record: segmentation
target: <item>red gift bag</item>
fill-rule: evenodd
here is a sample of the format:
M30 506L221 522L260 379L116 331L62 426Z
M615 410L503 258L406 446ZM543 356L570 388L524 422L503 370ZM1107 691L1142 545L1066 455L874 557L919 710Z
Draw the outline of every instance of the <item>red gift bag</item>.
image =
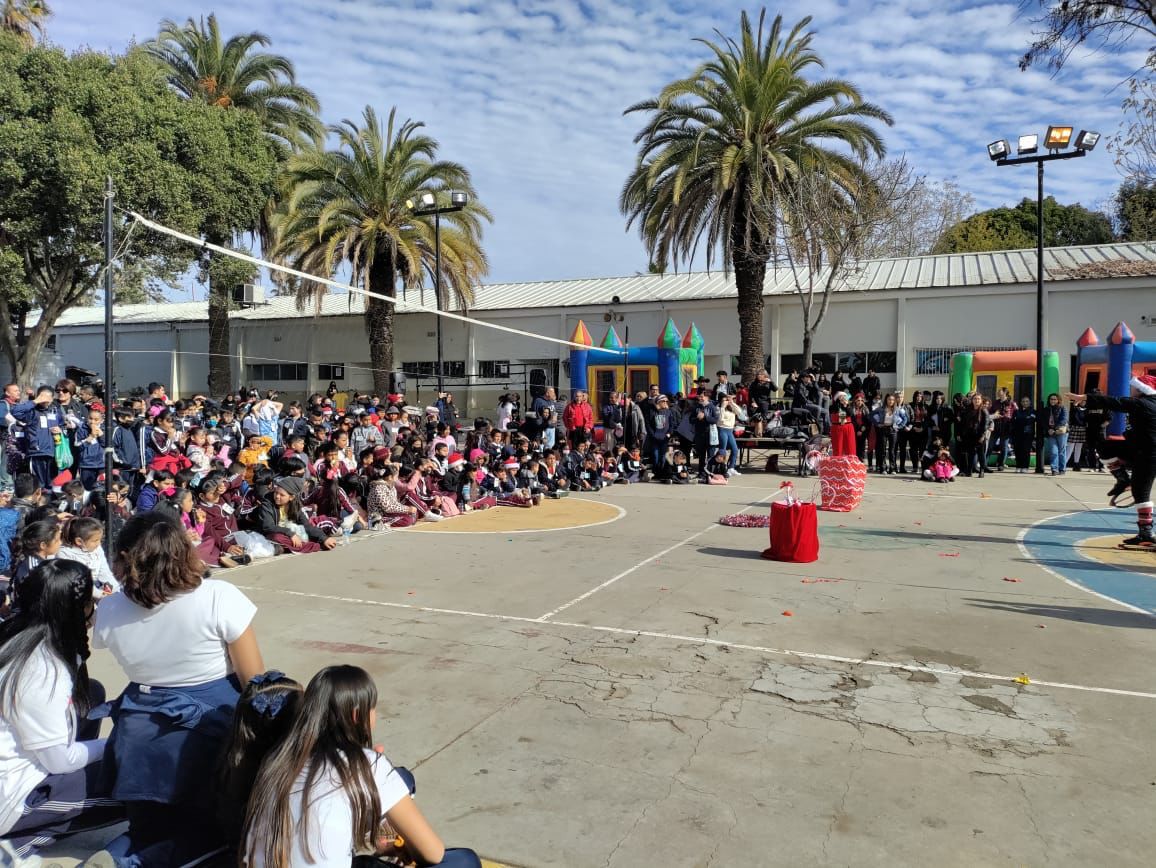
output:
M808 563L816 561L819 555L819 543L817 525L817 511L814 503L792 500L785 502L775 502L771 504L770 547L762 552L762 558L798 563Z
M859 506L866 486L866 465L853 454L837 456L824 456L819 467L819 474L822 508L828 511L848 512Z

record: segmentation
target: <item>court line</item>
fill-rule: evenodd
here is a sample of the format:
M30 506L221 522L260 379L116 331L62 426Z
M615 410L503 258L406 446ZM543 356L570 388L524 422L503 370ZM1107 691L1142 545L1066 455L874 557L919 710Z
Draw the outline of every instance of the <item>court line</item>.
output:
M610 586L656 560L696 539L712 529L720 526L717 520L701 530L639 562L593 588L535 619L539 622L545 622L565 610L589 598L598 592ZM777 491L744 508L737 514L741 514L764 504L777 495Z
M591 528L615 522L621 519L627 515L627 510L616 504L588 498L577 498L577 500L604 504L617 510L618 514L609 518L591 523L552 528L506 530L490 530L466 531L442 530L439 522L436 530L416 531L420 533L434 533L459 535L518 534L543 533ZM404 533L414 531L416 526L405 528L395 528L393 532ZM495 508L508 510L513 508L500 506Z
M1032 523L1023 528L1017 536L1016 541L1018 547L1025 559L1039 567L1052 576L1059 579L1066 584L1081 591L1134 612L1151 617L1156 617L1152 612L1117 599L1094 590L1080 583L1070 579L1047 565L1039 559L1032 556L1026 545L1026 537L1029 532L1040 525L1050 522L1078 515L1083 515L1092 510L1082 510L1054 516L1050 516ZM1077 547L1072 548L1079 554L1089 560ZM1113 565L1108 565L1125 572L1129 571Z
M881 492L868 489L864 491L864 497L875 496L888 498L893 497L923 498L969 500L979 499L1000 502L1043 503L1056 503L1071 504L1071 497L1060 499L1022 498L1010 498L991 495L981 498L979 491L974 495L922 494L899 492Z
M358 605L400 609L431 614L452 615L527 624L553 626L582 631L660 639L748 651L761 654L894 670L960 677L971 677L1016 684L1018 676L1014 676L948 667L894 662L731 642L716 638L675 634L655 631L558 621L544 622L537 618L468 611L311 593L275 588L237 586L242 590L284 595ZM1030 683L1034 686L1156 700L1156 692L1150 692L1032 679Z

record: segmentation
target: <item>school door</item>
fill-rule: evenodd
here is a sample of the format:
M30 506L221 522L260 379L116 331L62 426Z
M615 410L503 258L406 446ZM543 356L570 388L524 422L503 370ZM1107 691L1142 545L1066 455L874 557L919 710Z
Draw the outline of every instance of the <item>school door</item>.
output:
M1017 405L1023 397L1027 397L1032 400L1034 405L1035 397L1035 375L1015 375L1013 387L1013 397Z

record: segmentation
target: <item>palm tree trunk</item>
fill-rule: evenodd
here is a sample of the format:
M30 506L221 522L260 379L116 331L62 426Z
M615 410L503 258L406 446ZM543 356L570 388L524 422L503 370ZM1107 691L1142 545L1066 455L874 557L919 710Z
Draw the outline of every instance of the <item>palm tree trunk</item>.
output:
M209 365L208 386L210 394L214 397L220 398L232 391L230 325L229 317L232 287L225 285L223 280L214 277L210 268L208 314L209 340ZM225 239L208 238L211 243L223 246Z
M757 372L765 367L763 314L765 305L763 295L766 271L769 254L764 255L760 250L763 246L761 238L753 237L757 234L754 230L748 235L745 222L740 213L732 225L732 257L737 293L737 307L740 329L740 374L743 383L754 382Z
M373 372L374 393L382 397L389 393L389 375L394 369L394 339L393 334L394 304L372 296L366 296L364 320L366 333L370 347L371 365ZM391 261L386 257L380 257L371 264L367 290L391 297L396 297L396 272Z

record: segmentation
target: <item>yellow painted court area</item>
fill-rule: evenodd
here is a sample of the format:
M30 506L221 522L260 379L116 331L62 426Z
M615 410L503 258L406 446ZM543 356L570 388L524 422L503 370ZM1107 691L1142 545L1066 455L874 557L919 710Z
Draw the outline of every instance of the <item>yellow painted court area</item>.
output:
M456 533L510 533L559 530L585 527L614 521L626 513L615 505L594 500L571 496L560 500L544 499L540 505L528 508L500 507L475 511L435 523L422 522L404 531L427 533L445 532Z
M1103 536L1086 538L1078 542L1076 546L1080 553L1096 561L1150 576L1156 579L1156 552L1127 550L1117 547L1120 539L1119 533Z

